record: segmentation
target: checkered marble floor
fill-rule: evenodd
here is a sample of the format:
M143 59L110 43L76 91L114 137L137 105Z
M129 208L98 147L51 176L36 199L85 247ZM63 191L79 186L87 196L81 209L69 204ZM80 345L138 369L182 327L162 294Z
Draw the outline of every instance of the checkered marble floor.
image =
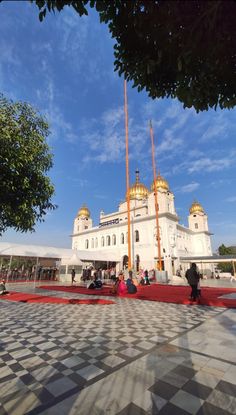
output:
M102 415L177 414L217 415L236 414L236 355L235 351L236 311L210 307L178 305L121 298L114 298L115 304L107 305L27 304L0 300L1 316L0 355L0 415L15 415L32 414L55 415L61 414ZM84 297L70 293L61 293L37 289L37 293L74 298ZM35 291L22 285L21 291Z

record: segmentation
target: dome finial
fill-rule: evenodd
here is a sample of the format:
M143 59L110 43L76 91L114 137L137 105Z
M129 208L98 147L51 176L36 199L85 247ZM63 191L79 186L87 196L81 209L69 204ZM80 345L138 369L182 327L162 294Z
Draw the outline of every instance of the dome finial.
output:
M169 191L169 185L167 181L160 175L160 171L158 171L158 176L156 178L156 187L157 189L161 188L167 191ZM154 180L151 186L151 191L153 192L154 190Z
M135 172L136 176L136 179L135 184L130 187L129 190L130 199L132 199L143 200L147 198L149 191L148 193L148 189L144 184L140 183L139 172L139 171L137 168Z
M195 199L194 200L189 210L190 215L191 214L200 213L200 212L204 214L205 213L203 208L201 204Z
M79 210L77 216L80 217L84 217L89 218L90 216L90 212L86 205L87 204L83 204L81 208Z

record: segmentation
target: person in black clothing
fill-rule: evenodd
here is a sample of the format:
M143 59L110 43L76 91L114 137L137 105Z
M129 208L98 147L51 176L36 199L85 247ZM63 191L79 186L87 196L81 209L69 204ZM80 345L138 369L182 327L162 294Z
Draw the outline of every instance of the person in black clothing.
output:
M75 279L75 275L76 275L74 267L71 272L72 284L74 283L72 282L76 282Z
M185 276L188 282L192 289L190 297L191 300L196 301L196 300L198 296L198 292L197 288L200 276L197 270L197 267L195 263L192 263L191 266L186 272Z
M149 277L148 272L146 269L144 272L144 277L145 285L150 285Z
M128 278L126 282L127 288L127 290L129 294L133 294L137 292L137 287L134 285L132 277L132 272L130 269Z

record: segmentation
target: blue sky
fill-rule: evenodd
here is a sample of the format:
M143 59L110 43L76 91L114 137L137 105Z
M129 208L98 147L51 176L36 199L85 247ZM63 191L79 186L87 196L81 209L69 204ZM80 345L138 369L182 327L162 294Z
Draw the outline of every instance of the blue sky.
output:
M49 174L56 189L54 201L58 206L57 211L47 213L45 222L36 225L36 232L23 234L8 230L0 240L18 243L41 244L71 248L71 235L74 217L84 202L89 208L96 226L101 208L107 213L117 210L119 202L125 197L125 147L123 81L113 70L113 42L105 25L101 25L95 12L91 11L88 17L81 18L69 7L60 13L48 14L44 22L40 24L36 6L25 2L2 2L0 6L1 23L0 30L0 91L10 98L29 102L49 119L51 134L48 141L54 155L54 166ZM187 224L188 209L195 198L200 202L208 215L210 231L214 234L212 239L214 250L222 243L236 245L236 110L213 110L198 114L192 109L184 110L177 100L150 100L145 92L139 93L128 84L129 119L130 175L131 185L135 180L135 169L139 168L141 181L149 187L152 181L151 149L148 122L152 118L155 137L157 170L168 180L171 189L175 195L175 205L182 224Z

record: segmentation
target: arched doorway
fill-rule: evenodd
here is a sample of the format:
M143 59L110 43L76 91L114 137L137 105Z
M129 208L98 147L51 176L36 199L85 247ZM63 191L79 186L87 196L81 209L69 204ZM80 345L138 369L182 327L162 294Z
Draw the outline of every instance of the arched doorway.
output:
M123 260L123 264L122 268L125 269L129 268L128 267L128 256L126 255L124 255Z

